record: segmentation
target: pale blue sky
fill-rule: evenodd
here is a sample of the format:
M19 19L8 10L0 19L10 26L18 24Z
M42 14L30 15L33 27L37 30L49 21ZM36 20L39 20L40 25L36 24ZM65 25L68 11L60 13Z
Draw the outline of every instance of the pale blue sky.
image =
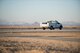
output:
M80 22L80 0L0 0L0 22L29 22L27 23L31 22L29 23L33 22L38 21L36 22L41 22L51 20L57 20L61 22L65 22L69 21L76 22Z

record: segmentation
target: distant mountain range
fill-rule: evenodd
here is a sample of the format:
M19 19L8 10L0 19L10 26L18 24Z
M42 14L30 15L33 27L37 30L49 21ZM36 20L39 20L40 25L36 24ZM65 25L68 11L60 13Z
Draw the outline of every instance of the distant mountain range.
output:
M40 26L40 23L36 22L32 23L19 23L13 22L9 22L1 23L0 21L0 25L6 25L10 26L8 25L20 26ZM63 22L62 25L65 26L80 26L80 23L74 22Z
M40 26L40 23L36 22L32 23L22 23L10 22L3 22L5 23L0 23L0 25L3 25L12 26L10 25L15 26Z

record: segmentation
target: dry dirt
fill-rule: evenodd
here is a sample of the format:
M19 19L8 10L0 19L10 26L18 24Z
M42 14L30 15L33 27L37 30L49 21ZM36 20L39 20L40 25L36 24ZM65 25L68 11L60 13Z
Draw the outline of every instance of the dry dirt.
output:
M0 39L0 53L80 53L80 42L75 42L63 41L57 40L59 41L55 40L50 40L38 39L26 38L22 38L8 37L3 37L1 38Z
M36 32L32 31L34 32L10 32L6 33L4 32L2 33L1 31L0 36L5 36L3 37L7 36L11 37L9 36L21 36L25 37L32 36L33 37L42 36L55 37L66 37L70 38L75 37L76 38L80 38L80 31L69 31L71 32L67 31L69 32L63 31L57 31L47 32L43 31L41 32L37 31L39 32L35 31Z
M80 42L73 42L69 41L55 40L50 40L40 39L26 38L20 38L15 36L25 36L23 37L28 36L33 36L31 37L38 36L51 36L49 37L54 36L58 37L73 38L80 38L80 32L65 32L59 31L61 32L46 32L48 33L42 32L26 32L22 33L24 32L16 33L0 33L0 53L80 53ZM16 27L18 26L15 27L11 26L11 28L20 28L22 27ZM9 26L6 28L10 28ZM27 28L25 27L23 26L23 28ZM2 27L2 26L0 27L1 29ZM5 27L6 26L3 27L4 29ZM10 37L13 36L15 37ZM73 28L75 28L74 26Z

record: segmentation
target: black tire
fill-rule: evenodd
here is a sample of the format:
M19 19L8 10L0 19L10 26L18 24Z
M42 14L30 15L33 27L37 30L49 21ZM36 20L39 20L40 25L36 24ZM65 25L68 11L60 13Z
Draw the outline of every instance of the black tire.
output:
M43 27L43 30L47 29Z
M34 28L35 31L37 28Z
M49 26L51 27L48 29L53 30L54 30L53 26Z
M52 30L52 28L49 29Z
M61 30L62 30L63 26L62 25L58 28Z

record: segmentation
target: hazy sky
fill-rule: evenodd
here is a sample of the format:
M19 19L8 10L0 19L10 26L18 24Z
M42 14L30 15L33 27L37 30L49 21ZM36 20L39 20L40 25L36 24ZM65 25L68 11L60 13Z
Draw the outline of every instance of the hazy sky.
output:
M0 0L0 22L31 22L29 23L33 22L38 21L36 22L41 22L51 20L57 20L61 22L71 21L74 22L80 22L80 0Z

